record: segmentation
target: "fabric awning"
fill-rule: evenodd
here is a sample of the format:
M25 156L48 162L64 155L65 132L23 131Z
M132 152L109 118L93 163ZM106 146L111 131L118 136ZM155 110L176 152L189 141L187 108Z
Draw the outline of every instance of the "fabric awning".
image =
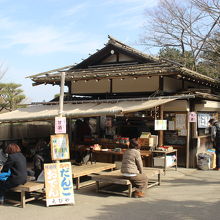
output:
M88 117L96 116L100 116L107 115L105 116L116 115L122 115L126 113L140 111L155 107L172 101L178 98L168 98L138 101L134 100L132 101L120 101L112 103L95 103L69 104L64 104L63 111L63 116L71 118ZM42 120L51 119L57 116L58 114L59 105L37 105L33 106L30 106L26 108L21 108L11 112L0 114L0 122L10 122L29 121Z

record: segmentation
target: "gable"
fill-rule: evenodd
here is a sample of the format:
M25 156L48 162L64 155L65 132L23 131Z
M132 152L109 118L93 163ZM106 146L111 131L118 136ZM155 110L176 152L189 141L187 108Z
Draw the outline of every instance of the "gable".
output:
M112 54L104 59L99 63L104 64L108 64L112 63L113 64L120 63L124 63L139 62L134 58L129 56L121 53L116 53L118 54Z
M96 67L101 65L110 64L114 64L118 65L130 63L142 64L147 63L154 63L159 61L157 59L147 55L116 40L112 38L111 37L109 41L106 45L106 46L99 50L94 54L90 56L86 59L80 63L71 68L70 71L74 70L75 69L83 69L92 67Z

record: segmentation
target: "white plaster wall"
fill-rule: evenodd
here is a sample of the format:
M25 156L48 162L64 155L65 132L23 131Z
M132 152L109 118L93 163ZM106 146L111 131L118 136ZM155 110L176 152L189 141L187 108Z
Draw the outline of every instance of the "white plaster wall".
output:
M195 83L186 81L184 83L184 89L193 88L197 87L196 86Z
M127 79L120 80L122 79L113 79L112 82L112 87L113 93L120 92L143 92L154 91L159 89L159 77L152 77L149 79L146 77L140 77L136 79L133 78ZM84 93L109 93L110 91L110 82L107 80L101 80L97 82L94 80L92 80L87 82L81 81L73 83L72 81L72 89L71 93L83 94Z
M116 64L117 60L117 55L115 54L111 54L113 55L109 55L109 57L108 57L101 62L103 63L113 63L115 62ZM119 62L128 61L135 61L133 58L126 55L120 53L119 56Z
M207 111L207 112L211 111L215 111L220 112L220 102L214 101L209 101L207 100L205 104L196 104L195 107L196 111Z
M127 56L123 54L119 54L119 62L128 61L133 61L135 60L131 57Z
M107 80L101 80L97 82L95 80L91 80L87 82L82 81L76 82L72 82L71 89L72 87L71 93L83 94L84 93L109 93L110 91L110 82Z
M155 76L156 77L152 77L149 79L146 77L139 77L136 79L133 78L121 80L122 79L113 79L113 92L143 92L154 91L159 89L159 77Z
M202 84L197 82L193 82L185 81L184 84L184 89L193 88L208 89L210 89L210 87L208 87Z
M101 63L110 63L117 62L117 58L116 54L112 54L114 55L111 55L102 61Z
M164 91L167 92L176 92L178 90L182 89L182 81L177 79L175 79L168 77L164 77Z

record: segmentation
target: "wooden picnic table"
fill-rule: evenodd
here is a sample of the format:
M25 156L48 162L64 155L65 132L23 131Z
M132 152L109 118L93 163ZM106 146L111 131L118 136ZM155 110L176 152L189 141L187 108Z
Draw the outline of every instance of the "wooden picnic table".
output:
M84 164L80 166L74 165L72 165L72 176L75 180L76 178L76 189L79 189L80 187L89 185L93 183L95 182L93 181L87 181L84 183L80 183L80 177L92 174L96 174L103 171L107 170L111 170L115 168L116 166L115 164L111 163L103 163L98 162L94 163L90 163Z

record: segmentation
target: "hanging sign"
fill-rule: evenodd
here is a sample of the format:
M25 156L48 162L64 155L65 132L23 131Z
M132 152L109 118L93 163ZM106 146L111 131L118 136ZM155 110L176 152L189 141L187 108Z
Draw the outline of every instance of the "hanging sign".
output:
M52 160L61 160L68 159L70 158L69 149L69 145L68 134L59 134L55 135L51 135L50 138L51 148L51 152Z
M66 133L66 117L55 117L55 133L57 134Z
M186 130L186 123L187 115L185 114L176 114L175 121L175 126L176 130Z
M198 116L198 128L208 128L209 126L209 121L211 117L209 114L205 113L199 113Z
M72 177L72 173L71 164L70 162L67 162L63 163L56 163L44 164L45 185L46 189L46 205L48 206L64 204L73 204L75 203L74 199L74 195Z
M155 120L155 130L167 130L167 120Z
M189 112L188 119L189 122L197 122L197 116L196 112Z
M175 121L168 121L168 130L175 130Z

